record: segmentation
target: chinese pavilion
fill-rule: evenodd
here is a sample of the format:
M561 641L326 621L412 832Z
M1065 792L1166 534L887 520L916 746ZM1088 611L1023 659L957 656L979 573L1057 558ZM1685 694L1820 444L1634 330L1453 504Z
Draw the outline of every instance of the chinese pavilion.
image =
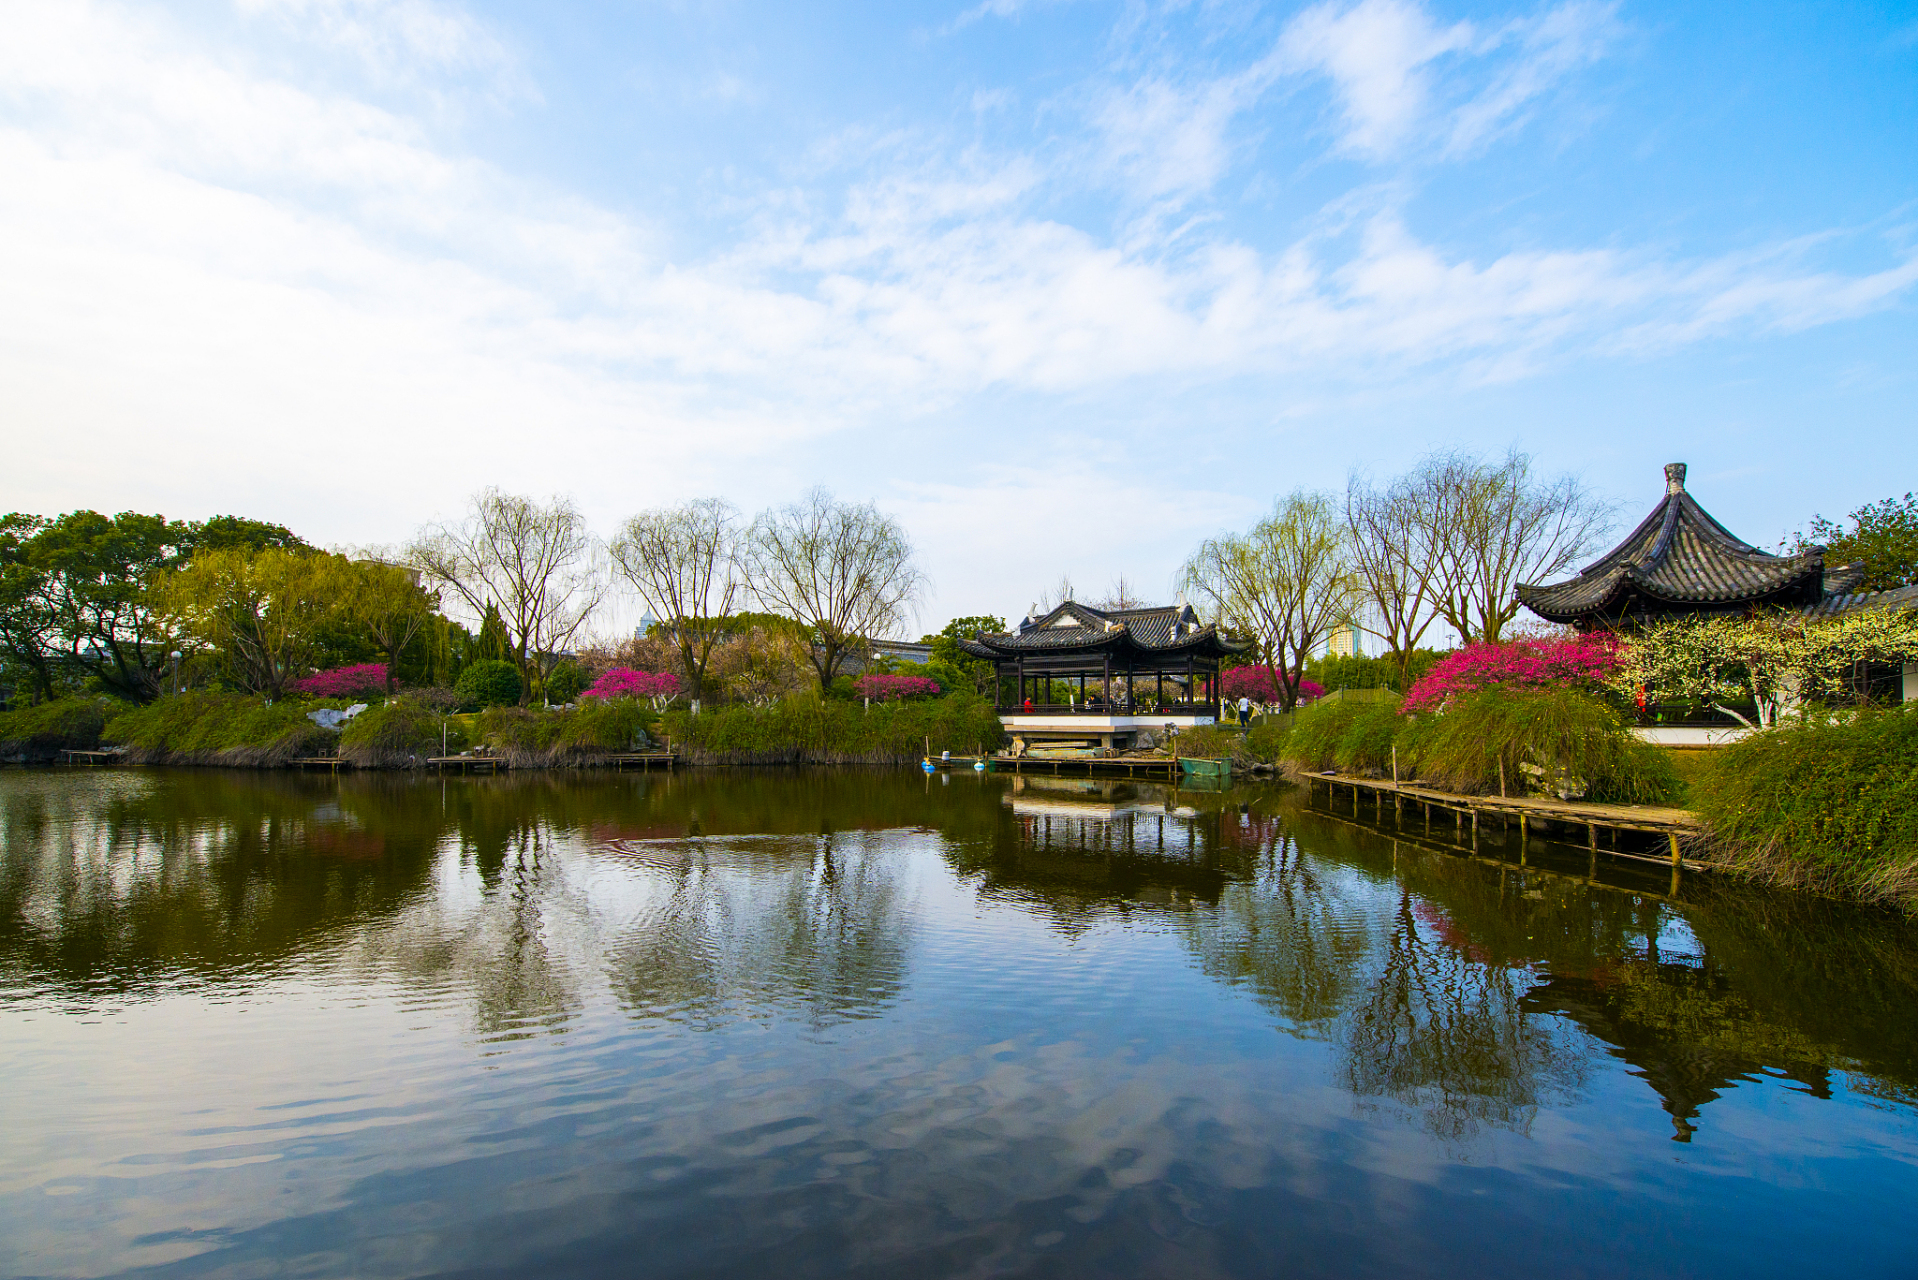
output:
M1685 490L1686 464L1666 465L1666 497L1623 542L1568 581L1547 585L1519 585L1516 592L1521 603L1546 620L1590 630L1684 614L1742 612L1761 606L1813 609L1827 608L1854 593L1864 575L1858 566L1826 566L1824 547L1815 545L1790 555L1772 555L1738 539L1707 513Z
M960 645L968 654L993 662L997 673L998 708L1009 733L1028 739L1090 739L1108 747L1129 745L1140 731L1164 727L1215 723L1220 715L1219 671L1221 659L1247 647L1212 624L1203 624L1189 604L1104 611L1069 600L1039 617L1026 616L1014 632L980 635Z

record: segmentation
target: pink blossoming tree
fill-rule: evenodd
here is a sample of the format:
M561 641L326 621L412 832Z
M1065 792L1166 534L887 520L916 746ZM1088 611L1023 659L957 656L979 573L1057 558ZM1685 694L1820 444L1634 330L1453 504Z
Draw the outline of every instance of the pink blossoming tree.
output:
M1223 675L1223 691L1227 702L1236 703L1242 696L1262 705L1283 702L1283 686L1278 672L1268 665L1248 665L1231 669ZM1297 684L1296 701L1301 705L1311 702L1324 695L1325 689L1314 681L1301 679Z
M1596 633L1571 637L1531 639L1470 645L1441 659L1410 688L1399 709L1406 714L1439 709L1452 699L1490 686L1575 686L1597 691L1613 675L1620 663L1619 640L1609 633Z
M937 681L926 677L881 675L870 675L857 678L853 686L860 697L878 702L895 701L915 697L940 695L941 687Z
M288 683L288 690L308 696L326 698L353 698L385 695L388 690L387 680L388 666L383 663L367 663L324 670Z
M625 667L613 667L604 672L581 696L606 699L630 697L649 701L655 709L663 711L680 691L679 676L669 672L652 673Z

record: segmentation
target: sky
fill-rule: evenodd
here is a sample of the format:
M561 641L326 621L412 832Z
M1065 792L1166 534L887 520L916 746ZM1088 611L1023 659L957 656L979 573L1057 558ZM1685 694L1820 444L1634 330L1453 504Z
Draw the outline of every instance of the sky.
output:
M79 508L269 518L325 545L398 543L483 488L572 497L604 535L644 508L719 494L749 515L820 485L900 519L930 580L918 626L973 613L1015 618L1064 574L1091 600L1118 578L1161 600L1199 539L1252 524L1283 493L1396 474L1433 450L1527 451L1547 474L1575 473L1617 508L1621 533L1663 495L1662 463L1687 461L1693 495L1746 540L1769 546L1810 521L1918 487L1918 4L1098 2L1094 0L461 4L443 0L217 0L137 4L9 0L0 57L0 506L46 514Z

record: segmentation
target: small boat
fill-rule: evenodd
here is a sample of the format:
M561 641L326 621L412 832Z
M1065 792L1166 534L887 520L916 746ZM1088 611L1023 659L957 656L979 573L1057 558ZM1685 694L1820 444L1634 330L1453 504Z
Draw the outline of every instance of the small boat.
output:
M1187 776L1217 778L1229 778L1231 773L1231 758L1209 758L1188 756L1180 758L1181 772Z

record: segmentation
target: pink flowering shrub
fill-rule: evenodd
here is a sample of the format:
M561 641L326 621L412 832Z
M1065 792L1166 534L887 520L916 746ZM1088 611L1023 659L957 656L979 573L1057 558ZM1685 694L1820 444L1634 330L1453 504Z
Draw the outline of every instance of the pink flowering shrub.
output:
M1562 638L1522 639L1509 642L1476 644L1443 657L1410 688L1399 709L1406 714L1438 709L1455 697L1495 685L1526 687L1572 686L1596 689L1615 671L1619 663L1619 640L1608 632Z
M291 691L313 697L330 698L351 698L382 695L386 692L388 668L385 663L367 663L326 670L289 682L287 686Z
M932 678L911 676L867 675L854 680L854 690L860 697L880 702L900 700L917 696L938 696L942 687Z
M1236 702L1243 696L1257 703L1273 703L1281 700L1283 687L1279 674L1267 665L1249 665L1231 669L1223 675L1223 691L1227 702ZM1315 681L1301 680L1297 690L1298 701L1302 704L1310 702L1324 695L1325 689Z
M658 706L670 700L680 692L679 676L669 672L653 673L625 667L613 667L604 672L581 696L606 699L629 697L653 701Z

